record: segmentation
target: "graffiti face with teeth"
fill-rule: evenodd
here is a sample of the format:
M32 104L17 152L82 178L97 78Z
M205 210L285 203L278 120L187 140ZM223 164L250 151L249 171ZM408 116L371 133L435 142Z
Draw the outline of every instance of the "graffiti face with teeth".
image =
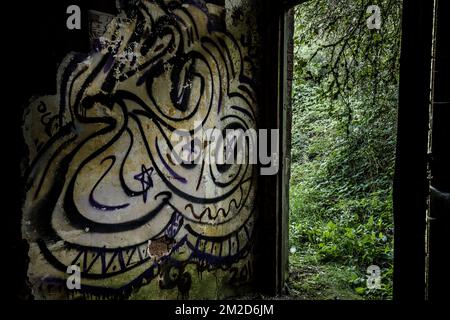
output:
M245 130L256 127L256 104L251 71L253 66L239 42L217 22L223 7L216 8L215 13L201 1L190 4L165 5L161 2L139 1L111 21L104 35L96 40L93 51L89 54L72 54L65 58L58 70L57 95L35 98L26 109L23 130L28 149L29 161L25 174L27 179L26 198L23 207L23 234L30 244L30 264L28 274L37 297L46 297L45 284L65 284L67 266L74 265L80 266L83 292L127 295L133 287L160 277L169 282L160 284L161 288L171 287L170 281L183 283L184 293L191 278L184 269L188 264L204 270L227 269L250 257L253 225L254 169L249 163L219 165L212 162L174 164L169 157L173 146L169 138L178 128L188 132L194 137L196 130L212 128L223 130L230 127ZM174 280L168 273L177 268L178 278Z

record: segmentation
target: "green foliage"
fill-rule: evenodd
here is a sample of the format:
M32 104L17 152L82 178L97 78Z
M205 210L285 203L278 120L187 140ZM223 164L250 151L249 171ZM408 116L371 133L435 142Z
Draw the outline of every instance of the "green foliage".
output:
M296 8L295 15L294 50L294 68L292 102L293 106L290 203L290 246L299 249L295 255L312 256L323 264L336 263L353 272L348 279L355 291L368 299L391 298L392 292L393 233L392 198L392 184L395 156L398 83L398 65L400 33L400 14L401 2L397 0L382 0L377 2L382 11L383 22L381 30L369 30L365 24L368 16L365 10L370 3L362 0L344 1L311 0ZM365 284L367 267L371 265L378 265L382 272L382 289L368 290Z
M319 262L312 259L303 259L304 257L297 254L291 255L291 266L292 272L288 284L291 296L295 296L296 298L309 300L310 299L322 299L361 300L362 298L354 289L354 285L351 279L358 279L358 273L349 268L344 268L340 265L331 263L325 264Z

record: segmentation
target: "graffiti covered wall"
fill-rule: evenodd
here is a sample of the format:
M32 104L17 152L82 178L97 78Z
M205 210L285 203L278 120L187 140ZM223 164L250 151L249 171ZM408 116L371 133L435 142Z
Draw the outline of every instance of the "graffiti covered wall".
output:
M192 145L196 144L194 137L198 129L255 128L257 113L255 75L257 35L253 2L237 0L222 1L158 1L142 0L118 6L119 14L110 21L103 35L95 40L91 53L71 53L60 64L57 75L57 95L34 97L24 113L23 131L28 150L25 176L27 180L25 200L23 206L22 233L30 245L28 279L35 299L49 299L115 297L139 299L188 298L221 298L236 295L248 288L252 279L252 255L254 223L255 169L248 163L221 165L204 162L193 164L175 164L168 155L174 147L170 138L176 130L184 130L189 133ZM80 269L81 289L67 289L68 266L76 266ZM208 145L195 145L206 150Z

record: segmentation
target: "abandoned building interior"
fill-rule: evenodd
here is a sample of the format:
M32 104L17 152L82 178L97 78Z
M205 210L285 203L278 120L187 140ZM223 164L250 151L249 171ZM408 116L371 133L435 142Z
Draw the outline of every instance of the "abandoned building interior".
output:
M14 159L13 208L8 219L15 296L21 299L218 299L261 296L285 296L289 265L289 184L291 151L294 7L306 1L234 0L64 0L31 2L24 14L27 36L19 45L17 74L22 84L13 108L17 155ZM450 80L448 38L450 7L446 0L402 0L402 7L395 169L393 180L393 300L438 300L443 298L439 293L450 284L445 261L448 254L450 223L450 159L448 154L450 133ZM263 150L270 161L248 163L249 151L242 163L215 163L203 158L195 163L175 163L168 152L173 148L172 138L187 135L189 147L209 153L213 143L196 143L195 134L201 129L277 132L264 138L275 143ZM67 281L79 274L82 283Z

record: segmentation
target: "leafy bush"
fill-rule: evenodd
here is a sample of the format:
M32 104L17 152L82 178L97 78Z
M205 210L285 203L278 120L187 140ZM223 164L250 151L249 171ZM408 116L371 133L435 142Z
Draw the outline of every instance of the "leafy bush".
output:
M336 263L354 271L348 280L357 293L369 299L392 297L393 236L392 185L395 157L398 81L400 1L379 1L385 21L381 30L369 31L366 26L364 1L339 1L311 0L298 7L295 12L292 136L290 204L290 247L300 248L295 254L314 256L321 264ZM379 265L382 273L382 290L366 289L366 268L371 265Z

